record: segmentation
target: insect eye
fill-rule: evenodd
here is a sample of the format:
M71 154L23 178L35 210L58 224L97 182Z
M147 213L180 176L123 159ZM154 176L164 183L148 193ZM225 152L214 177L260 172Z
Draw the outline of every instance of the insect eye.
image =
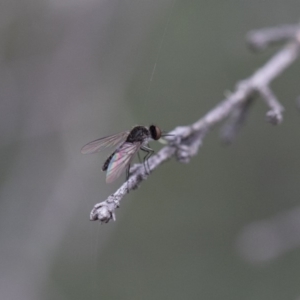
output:
M159 127L152 125L151 125L149 129L151 134L151 137L155 140L159 140L161 137L161 131Z

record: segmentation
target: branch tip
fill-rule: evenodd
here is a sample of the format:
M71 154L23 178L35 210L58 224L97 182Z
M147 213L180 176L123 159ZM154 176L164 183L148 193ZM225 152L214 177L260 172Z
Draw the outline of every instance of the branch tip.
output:
M270 124L276 125L280 124L283 120L283 118L282 113L278 111L271 110L266 113L266 118L267 122L272 123Z
M251 31L247 34L246 39L247 43L252 50L257 51L264 51L267 47L291 40L295 39L295 38L299 37L298 32L299 34L299 24L294 25L284 25L273 28L267 28L259 30L255 30Z
M272 91L268 86L260 86L257 90L265 102L269 107L270 109L266 114L266 120L272 124L277 125L281 123L283 119L283 115L282 114L284 110L283 106L280 104L275 95Z
M94 207L90 214L90 220L93 221L97 221L97 220L101 222L101 224L103 223L107 223L111 220L116 220L114 209L118 207L119 206L113 207L115 208L111 211L108 206L105 202L101 202L103 203L100 203Z

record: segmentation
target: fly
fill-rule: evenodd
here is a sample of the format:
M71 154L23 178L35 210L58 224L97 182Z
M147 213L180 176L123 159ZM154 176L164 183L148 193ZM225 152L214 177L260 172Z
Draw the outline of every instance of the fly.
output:
M81 154L88 154L95 153L109 146L116 146L116 150L107 158L102 167L102 171L106 171L106 182L110 183L117 179L122 174L125 169L126 171L126 179L129 178L130 165L136 153L140 150L146 152L144 159L144 167L147 161L154 152L154 150L149 147L148 143L153 140L157 141L163 136L165 136L160 129L160 128L154 125L150 125L149 127L141 126L135 126L131 131L127 131L101 138L86 144L81 150Z

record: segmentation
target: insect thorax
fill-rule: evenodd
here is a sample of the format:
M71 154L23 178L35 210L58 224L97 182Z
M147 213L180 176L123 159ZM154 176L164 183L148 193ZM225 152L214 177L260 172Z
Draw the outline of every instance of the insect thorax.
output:
M130 132L126 140L126 142L132 143L136 142L140 142L142 143L146 140L144 139L148 139L150 136L149 130L143 126L135 126Z

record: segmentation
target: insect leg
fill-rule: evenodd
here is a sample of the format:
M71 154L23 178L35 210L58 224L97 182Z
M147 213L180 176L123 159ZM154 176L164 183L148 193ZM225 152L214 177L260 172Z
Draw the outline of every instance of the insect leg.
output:
M126 181L128 181L130 174L130 163L126 169Z
M150 168L148 160L154 152L154 150L148 147L144 146L143 145L140 149L145 152L146 152L146 154L143 160L143 162L145 169L148 174L150 173ZM147 163L147 167L146 169L146 165ZM148 172L147 170L148 167Z
M139 151L137 154L138 154L139 163L141 163L141 159Z

